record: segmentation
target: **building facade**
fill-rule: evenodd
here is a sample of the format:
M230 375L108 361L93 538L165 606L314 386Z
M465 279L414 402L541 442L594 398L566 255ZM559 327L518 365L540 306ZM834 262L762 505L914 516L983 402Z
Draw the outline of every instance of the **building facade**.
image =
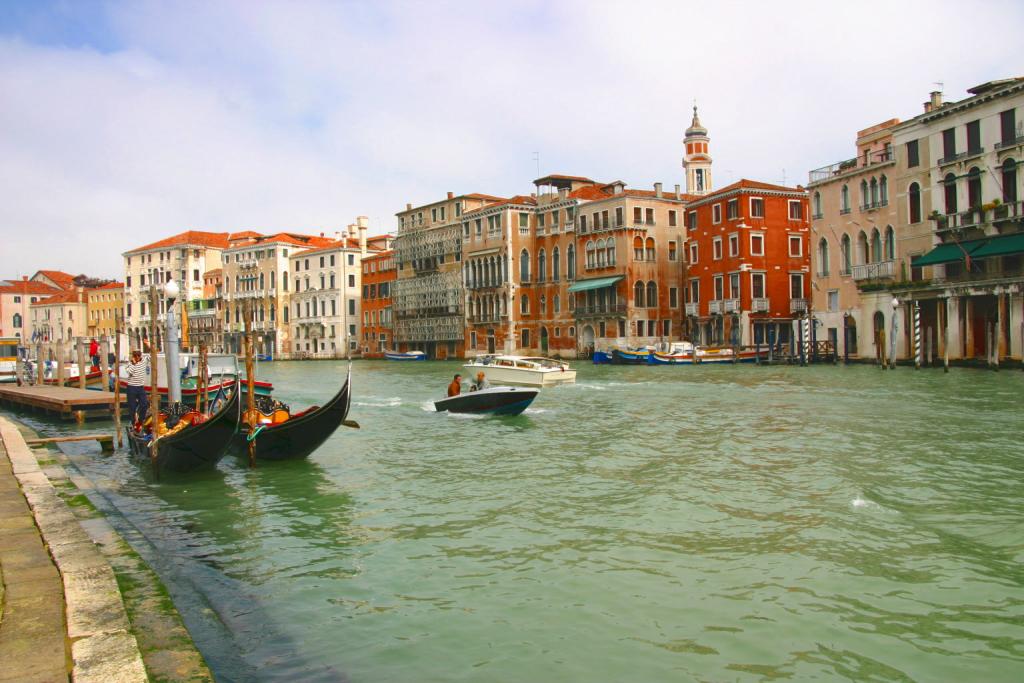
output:
M198 350L200 344L204 343L210 352L223 352L223 325L224 311L223 284L223 269L217 268L203 274L203 287L202 298L197 298L187 302L186 311L188 322L188 332L187 347L194 351Z
M393 292L394 331L395 343L400 351L422 350L431 358L458 358L465 354L465 292L462 269L463 247L462 241L463 215L502 200L497 197L480 194L455 195L449 192L444 200L416 207L407 204L406 209L398 214L398 232L394 242L397 275Z
M0 337L16 337L26 342L32 338L33 330L31 305L63 291L42 281L30 280L27 276L19 280L10 280L0 283Z
M896 357L928 361L927 357L993 364L1001 359L1021 359L1024 318L1024 212L1021 162L1024 157L1024 77L984 83L968 90L968 98L944 104L940 93L933 93L923 113L894 129L894 146L899 154L900 184L898 231L906 233L902 257L909 263L907 282L896 283L887 292L899 323L896 338Z
M799 335L797 323L809 314L810 275L808 201L805 190L746 180L740 180L687 205L688 224L686 290L687 338L702 345L788 345Z
M198 231L187 231L124 253L124 308L126 328L134 348L142 347L142 340L148 339L151 316L149 290L152 285L161 288L173 278L178 285L182 302L203 297L203 273L221 267L221 254L229 245L229 233L217 233ZM156 316L158 321L163 319L166 303L162 292L158 292ZM158 338L161 333L158 325Z
M67 343L79 337L87 337L88 327L87 301L83 288L77 287L68 291L64 291L31 304L32 326L33 338L41 342L53 342L58 341Z
M255 353L276 357L288 357L294 349L289 316L289 300L292 280L290 276L291 258L296 252L327 246L334 242L330 238L292 233L279 233L272 235L261 235L254 233L231 235L230 243L223 253L222 277L223 285L223 345L226 352L239 354L244 352L245 315L250 311Z
M908 237L907 231L898 232L897 202L889 200L896 192L898 172L893 133L899 119L892 119L857 133L855 157L810 171L808 188L811 208L812 309L819 328L839 355L848 358L873 358L880 357L879 334L891 309L891 297L885 291L890 284L908 279L907 263L897 259L899 237Z
M91 337L98 337L102 335L112 336L118 332L119 316L124 311L124 284L119 282L112 282L84 290L87 302L87 334Z
M361 341L363 358L383 358L384 352L393 348L394 338L392 292L397 276L395 253L392 249L365 256L362 262L362 330Z

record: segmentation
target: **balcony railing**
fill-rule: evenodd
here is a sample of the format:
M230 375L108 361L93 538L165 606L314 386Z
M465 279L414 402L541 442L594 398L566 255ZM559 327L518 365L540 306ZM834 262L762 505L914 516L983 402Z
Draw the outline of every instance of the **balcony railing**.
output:
M940 232L948 230L969 228L984 225L990 222L997 223L1008 221L1018 221L1024 218L1024 201L1002 203L990 208L977 208L958 213L948 214L934 214L929 218L936 222L936 231Z
M800 298L790 299L790 313L799 313L806 312L808 308L808 303L807 299Z
M699 303L685 303L685 311L686 315L691 316L697 316L699 313Z
M752 298L751 303L751 308L752 312L769 312L770 308L770 302L769 298Z
M998 150L1005 149L1021 145L1024 145L1024 135L1019 135L1014 138L1007 140L1000 141L994 145L994 149Z
M866 280L885 279L893 277L895 270L895 260L888 260L875 263L853 265L852 276L855 281Z
M851 213L852 211L852 207L847 207L845 208L841 208L839 212L841 216L842 215L847 215Z
M709 314L721 314L723 311L723 300L710 300L709 303Z
M866 161L861 157L856 157L813 170L809 172L809 182L814 183L838 176L847 174L874 165L890 162L894 160L894 153L891 148L872 153Z
M860 205L860 211L862 212L882 208L888 206L888 199L884 199L876 201L870 202Z
M613 303L586 305L580 305L576 306L574 313L577 318L595 316L624 314L626 311L626 302L622 301L618 301Z
M955 153L940 158L938 162L940 166L945 165L951 164L966 157L968 155L964 152L957 153L953 152Z
M724 310L726 313L730 313L739 311L740 307L740 301L737 297L732 299L726 299L724 302Z

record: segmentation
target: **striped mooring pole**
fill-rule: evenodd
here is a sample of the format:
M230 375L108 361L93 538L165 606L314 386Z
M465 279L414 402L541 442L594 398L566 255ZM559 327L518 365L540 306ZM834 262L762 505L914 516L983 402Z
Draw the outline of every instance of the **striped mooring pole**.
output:
M915 362L915 369L921 369L922 361L923 348L921 342L921 334L920 303L916 299L913 303L914 344Z
M802 340L803 347L801 357L803 364L806 365L810 363L811 340L810 325L810 317L808 313L802 321Z

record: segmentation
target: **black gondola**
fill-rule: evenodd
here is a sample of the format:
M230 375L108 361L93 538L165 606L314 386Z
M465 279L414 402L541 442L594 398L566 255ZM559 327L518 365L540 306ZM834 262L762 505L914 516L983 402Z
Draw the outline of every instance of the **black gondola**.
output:
M306 458L322 444L347 418L351 401L351 368L349 368L344 384L336 394L322 407L312 407L298 414L290 414L285 421L259 425L253 438L255 442L255 457L259 460L285 460ZM248 428L244 423L236 438L237 452L241 455L247 454Z
M225 455L238 428L240 416L240 392L237 382L221 407L204 422L189 425L174 433L159 438L156 445L157 450L155 466L158 475L168 472L185 472L205 468L212 468ZM151 458L150 441L142 435L136 434L129 425L126 429L129 446L132 453L140 457Z

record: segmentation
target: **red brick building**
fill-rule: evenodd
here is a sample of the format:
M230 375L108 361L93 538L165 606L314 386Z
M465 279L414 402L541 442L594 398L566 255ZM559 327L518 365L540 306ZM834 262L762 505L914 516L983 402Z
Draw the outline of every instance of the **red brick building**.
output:
M686 312L689 337L698 343L706 345L732 344L745 345L776 343L788 344L796 333L793 323L806 315L810 293L809 216L808 198L804 190L742 179L687 205L687 270Z
M361 345L363 358L379 358L383 356L384 351L394 348L393 314L392 301L392 287L397 278L397 270L394 250L367 255L362 261L362 333Z

